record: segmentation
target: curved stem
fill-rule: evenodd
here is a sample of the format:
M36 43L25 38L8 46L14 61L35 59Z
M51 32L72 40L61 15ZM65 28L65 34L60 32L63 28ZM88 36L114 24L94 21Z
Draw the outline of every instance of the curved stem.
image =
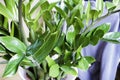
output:
M100 21L111 15L115 13L120 12L120 9L119 9L117 10L116 10L112 12L108 13L105 15L101 17L100 17L97 19L90 25L84 30L84 34L88 33L89 31L95 29L93 28L97 28L93 26L97 24L100 22Z

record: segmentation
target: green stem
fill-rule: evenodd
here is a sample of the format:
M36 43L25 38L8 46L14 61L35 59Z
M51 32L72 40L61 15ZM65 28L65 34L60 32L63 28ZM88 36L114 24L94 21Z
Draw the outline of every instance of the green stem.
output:
M19 26L19 34L21 41L23 41L27 46L27 39L25 35L25 31L22 23L22 0L19 0L18 11L18 15L19 23L18 28Z
M84 35L90 31L96 28L96 27L93 26L97 24L100 22L100 21L111 15L115 13L120 12L120 9L116 10L112 12L108 13L105 15L95 20L96 21L91 24L83 31L84 33L83 32Z

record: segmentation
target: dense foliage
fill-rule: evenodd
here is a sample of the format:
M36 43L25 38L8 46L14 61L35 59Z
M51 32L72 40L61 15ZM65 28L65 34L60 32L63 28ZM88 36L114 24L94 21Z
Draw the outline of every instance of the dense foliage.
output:
M84 1L82 0L62 0L55 2L51 3L46 0L4 0L5 5L2 3L0 3L0 51L1 57L7 60L7 65L5 71L3 75L5 77L11 76L11 75L15 74L18 69L19 65L20 66L24 68L28 67L32 69L33 70L26 70L29 76L32 80L37 80L40 78L46 80L50 78L54 78L59 80L59 79L63 77L67 74L77 75L75 68L79 68L83 70L87 70L90 66L90 64L94 62L96 60L92 57L88 56L83 56L81 50L85 47L89 45L95 45L101 40L108 41L106 42L120 43L120 33L118 32L109 32L110 28L110 24L108 23L103 24L98 26L95 26L98 22L110 15L120 11L119 9L120 1L118 0L113 0L113 2L103 2L103 0L96 0L96 4L95 8L91 8L91 3L92 2L88 1L86 6L84 5ZM107 7L108 13L104 15L101 14L103 14L103 10L106 6ZM29 36L25 34L29 32Z

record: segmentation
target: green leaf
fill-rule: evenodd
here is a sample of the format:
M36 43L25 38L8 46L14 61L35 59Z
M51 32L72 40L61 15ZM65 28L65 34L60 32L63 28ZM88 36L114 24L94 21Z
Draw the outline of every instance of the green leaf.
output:
M5 69L5 71L3 75L3 77L9 77L15 74L17 71L21 61L22 61L25 55L21 55L17 54L13 56L9 61Z
M116 43L116 44L120 43L120 32L110 32L108 33L107 33L104 35L102 40L107 42Z
M84 25L81 19L77 17L75 17L76 20L81 28L84 28Z
M49 76L54 77L54 78L58 76L60 72L59 69L59 65L57 64L55 64L51 66L49 72Z
M6 52L4 47L1 45L0 46L0 53L5 53Z
M66 12L59 7L55 6L55 8L59 14L61 14L62 17L66 19L67 17L67 16Z
M104 31L104 33L108 32L110 29L110 24L106 23L107 24L103 24L97 27L96 30L100 30Z
M26 57L22 60L20 65L23 66L27 66L32 67L37 66L28 58L30 57Z
M90 66L91 63L95 62L95 59L92 57L86 56L88 57L82 57L78 62L78 66L77 67L83 70L87 70Z
M16 13L18 11L14 11L16 10L16 5L15 0L7 1L9 0L4 0L5 4L7 8L8 9L9 9L12 14Z
M71 44L71 46L74 41L75 37L75 33L74 26L72 24L68 29L66 36L66 38L67 42Z
M27 56L33 55L36 51L36 49L37 51L42 44L43 44L43 40L36 39L38 40L34 41L36 42L27 47L26 55L29 55Z
M59 38L59 32L57 31L53 33L50 33L50 34L45 42L33 55L34 59L38 62L41 63L48 55L52 49L54 49L55 46Z
M49 56L47 56L46 59L48 63L49 68L50 67L55 64L55 61Z
M90 15L91 7L90 1L88 1L86 11L85 12L87 17L86 22L87 26L88 24L90 19Z
M116 8L116 5L110 2L105 2L108 10L110 11Z
M13 16L11 12L1 3L0 4L0 14L1 14L8 18L9 19L13 19Z
M68 9L72 10L74 8L70 5L72 4L70 4L66 1L64 1L64 2Z
M40 6L48 0L41 0L38 2L37 3L30 11L30 14L33 14L39 6Z
M67 66L65 65L60 67L62 71L63 70L66 74L70 74L76 76L77 76L77 73L75 69L70 67L71 66Z
M4 47L11 51L19 54L23 54L24 53L25 55L26 49L26 45L25 47L24 43L21 42L21 41L14 37L8 36L2 36L4 37L0 37L0 43L4 46L6 46Z

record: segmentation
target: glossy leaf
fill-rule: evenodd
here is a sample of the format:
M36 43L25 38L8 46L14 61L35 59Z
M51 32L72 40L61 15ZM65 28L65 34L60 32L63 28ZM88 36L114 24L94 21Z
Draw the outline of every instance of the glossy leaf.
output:
M71 44L71 46L74 41L75 37L75 30L73 25L69 27L67 32L66 37L67 42Z
M0 3L0 14L1 14L8 18L9 19L13 19L13 15L12 14L4 5Z
M55 64L51 66L49 72L49 76L53 77L57 77L59 74L60 73L59 66L58 64Z
M20 65L23 66L27 66L32 67L37 66L28 58L30 57L26 57L22 60Z
M9 0L4 0L5 4L7 8L7 10L8 8L13 15L15 12L18 12L14 10L17 10L15 9L16 3L15 5L15 0L7 1Z
M2 36L4 37L0 37L0 42L4 47L5 45L5 49L6 48L12 52L20 54L23 54L24 53L25 55L26 47L24 44L24 43L21 42L21 41L14 37L8 36Z
M64 2L68 9L72 10L73 9L73 5L72 7L67 1L64 1Z
M90 42L92 45L96 45L98 43L99 39L99 37L97 36L91 36L90 39L91 37Z
M97 27L96 30L100 30L104 31L104 33L108 32L110 29L110 24L106 23L107 24L103 24Z
M116 7L116 5L110 2L106 2L107 9L110 11L111 10L115 9Z
M55 61L49 56L47 56L46 59L48 63L49 68L50 67L55 64Z
M60 15L64 18L67 18L67 13L66 15L65 11L60 8L56 6L55 7L55 8L59 14L62 14Z
M81 28L85 27L84 26L84 25L81 19L77 17L75 17L76 20Z
M62 71L63 71L67 74L71 74L72 75L77 76L77 73L75 69L70 67L71 66L67 66L65 65L60 67Z
M77 67L83 70L86 70L90 67L91 63L95 62L95 59L92 57L86 56L88 57L83 57L79 60L78 65Z
M38 51L39 47L43 44L43 40L39 40L39 39L35 41L36 42L27 47L26 55L31 56L29 55L33 55L36 51L37 49Z
M3 75L3 77L9 77L15 74L17 71L21 61L22 61L25 55L24 54L22 55L17 54L13 56L9 61L5 69L5 71Z
M50 52L55 46L59 38L59 32L57 31L58 32L50 33L50 34L47 39L44 43L33 55L34 59L38 62L40 63L47 57Z
M120 43L120 32L110 32L108 33L107 33L104 35L102 40L108 42L116 43L116 44Z

